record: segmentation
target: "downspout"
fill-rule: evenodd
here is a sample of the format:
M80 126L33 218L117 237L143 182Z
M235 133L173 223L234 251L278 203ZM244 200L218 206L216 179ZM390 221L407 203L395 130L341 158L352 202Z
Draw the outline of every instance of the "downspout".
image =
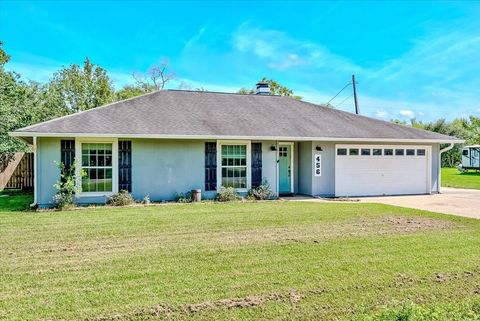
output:
M279 195L279 189L279 141L275 141L276 150L275 151L275 158L276 170L275 174L276 178L276 187L277 197L281 196Z
M449 146L448 146L444 148L439 151L438 169L437 178L437 182L438 188L437 186L438 193L441 193L441 163L442 165L441 159L442 153L446 152L450 150L454 147L454 143L449 143Z
M37 177L38 173L37 168L37 138L35 135L33 138L33 165L34 185L34 200L32 204L30 204L30 207L34 207L36 206L38 201L37 196L38 191L37 186Z

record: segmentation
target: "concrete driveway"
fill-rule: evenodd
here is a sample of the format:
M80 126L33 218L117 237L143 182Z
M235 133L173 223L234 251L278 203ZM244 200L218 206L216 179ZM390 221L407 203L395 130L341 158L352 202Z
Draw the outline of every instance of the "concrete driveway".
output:
M386 204L425 210L435 212L467 217L480 219L480 190L448 188L442 188L442 194L424 195L394 196L376 197L365 197L359 198L361 202Z

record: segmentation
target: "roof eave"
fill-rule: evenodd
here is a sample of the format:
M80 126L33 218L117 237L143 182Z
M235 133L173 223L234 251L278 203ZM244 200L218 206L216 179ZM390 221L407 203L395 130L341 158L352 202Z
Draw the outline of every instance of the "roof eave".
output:
M155 135L151 134L116 134L94 133L53 133L31 132L22 132L17 131L8 133L11 136L23 139L26 137L87 137L124 138L136 138L159 139L208 139L241 140L258 140L293 141L315 141L348 142L385 142L408 143L464 143L465 140L455 138L441 139L432 139L434 138L427 139L419 138L415 139L389 138L362 138L340 137L299 137L277 136L253 136L219 135L171 135L159 134Z

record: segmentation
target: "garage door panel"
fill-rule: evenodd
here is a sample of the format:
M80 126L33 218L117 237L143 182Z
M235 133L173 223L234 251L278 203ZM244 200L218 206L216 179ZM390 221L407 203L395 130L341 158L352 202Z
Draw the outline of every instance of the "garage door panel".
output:
M412 194L423 194L429 192L428 175L429 167L428 158L429 152L425 156L399 155L384 156L364 155L350 155L336 155L335 174L335 194L338 196L362 196L385 195ZM429 150L429 146L392 146L386 145L382 146L348 145L337 145L337 148L356 149L368 148L367 149L380 148L384 151L386 149L422 149Z

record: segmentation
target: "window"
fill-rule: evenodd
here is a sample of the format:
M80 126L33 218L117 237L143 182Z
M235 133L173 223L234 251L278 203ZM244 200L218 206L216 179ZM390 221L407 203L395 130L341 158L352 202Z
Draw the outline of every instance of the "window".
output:
M288 148L286 147L279 147L279 157L287 157L288 155Z
M359 154L359 149L355 148L350 148L349 151L349 155L352 156L358 156Z
M425 149L417 149L417 156L425 156Z
M404 149L396 149L395 151L395 155L398 156L404 156Z
M406 155L409 156L414 156L415 154L415 150L413 149L406 149Z
M462 151L462 155L464 156L468 156L469 155L468 150L469 149L465 149Z
M369 149L363 149L362 147L361 151L361 155L364 156L369 156L371 154L371 150Z
M382 154L382 149L373 149L373 155L376 156L381 156Z
M341 148L337 149L337 155L342 156L348 155L347 154L347 149L345 148Z
M393 154L393 149L384 149L384 155L387 156L392 156Z
M247 145L222 145L221 149L222 183L221 185L225 187L243 188L247 188Z
M112 192L112 143L82 143L82 169L86 175L82 179L82 192Z

